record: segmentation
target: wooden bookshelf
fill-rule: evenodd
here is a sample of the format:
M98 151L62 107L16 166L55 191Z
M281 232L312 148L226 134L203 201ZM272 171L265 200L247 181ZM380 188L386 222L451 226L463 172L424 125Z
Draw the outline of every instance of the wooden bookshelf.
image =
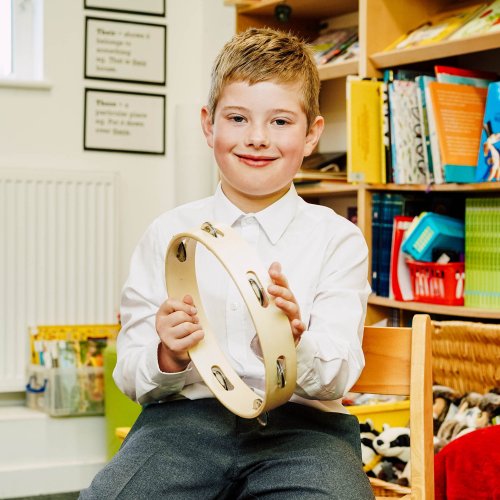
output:
M446 41L427 46L410 48L402 50L396 50L374 53L369 58L377 69L393 68L399 66L449 57L495 49L500 48L500 32L493 33L454 41Z
M266 26L289 30L311 40L318 35L320 21L338 19L338 27L358 24L360 49L359 59L339 64L331 63L318 68L322 84L321 109L327 125L320 144L320 151L346 150L345 133L339 133L339 129L345 122L345 77L351 74L358 74L363 77L380 77L384 69L424 63L428 67L455 57L474 59L472 67L481 68L482 57L494 64L492 69L485 63L485 68L499 71L500 51L500 33L492 33L455 41L443 41L429 46L384 52L385 48L402 35L416 28L435 14L456 5L455 0L414 0L410 1L392 0L285 0L293 8L289 24L280 24L274 16L274 8L283 0L250 0L245 4L236 8L236 30L241 31L251 26L261 27ZM459 197L500 196L500 183L417 185L378 184L372 185L331 182L321 182L297 187L298 194L311 201L326 204L335 208L337 203L342 204L348 196L358 205L358 225L363 232L370 249L372 240L371 227L372 195L376 192L391 192L414 193L421 196L443 193ZM460 318L500 320L500 311L494 311L411 302L400 302L372 295L369 300L369 316L375 321L392 309L411 312L427 312L432 315Z
M421 312L428 313L432 315L440 315L449 316L457 318L468 318L473 320L480 319L489 319L500 320L500 311L496 310L481 309L475 308L470 308L459 306L451 306L434 304L419 302L407 302L397 301L393 299L371 295L367 301L370 305L403 310L408 311Z

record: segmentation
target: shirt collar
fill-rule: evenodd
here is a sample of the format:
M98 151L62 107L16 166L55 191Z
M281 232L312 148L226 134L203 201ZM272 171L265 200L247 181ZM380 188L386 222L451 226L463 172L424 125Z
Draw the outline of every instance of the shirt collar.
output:
M251 215L255 217L266 234L271 243L274 244L279 240L288 226L292 221L297 211L300 199L293 184L285 195L265 209L253 214L246 214L237 207L225 196L219 182L214 197L215 204L214 209L215 221L224 223L231 226L241 218Z

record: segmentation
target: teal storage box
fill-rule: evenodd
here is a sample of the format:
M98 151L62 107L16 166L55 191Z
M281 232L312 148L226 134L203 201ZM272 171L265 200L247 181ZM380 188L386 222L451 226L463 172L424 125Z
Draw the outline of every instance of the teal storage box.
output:
M408 230L402 245L402 251L418 261L427 262L432 262L432 252L434 248L439 248L445 250L452 250L460 254L464 252L465 228L464 222L454 218L430 212L427 212L420 215L412 224Z

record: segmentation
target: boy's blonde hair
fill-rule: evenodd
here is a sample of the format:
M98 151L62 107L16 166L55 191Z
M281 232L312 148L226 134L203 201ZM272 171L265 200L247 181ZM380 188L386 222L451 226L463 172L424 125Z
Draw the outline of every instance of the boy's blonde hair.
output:
M319 114L319 95L320 81L316 65L310 48L301 40L294 35L267 28L251 28L234 36L223 48L215 60L212 70L209 96L208 109L213 122L216 107L224 87L229 83L243 81L251 85L259 82L270 81L281 83L292 83L301 82L301 104L307 117L308 129Z

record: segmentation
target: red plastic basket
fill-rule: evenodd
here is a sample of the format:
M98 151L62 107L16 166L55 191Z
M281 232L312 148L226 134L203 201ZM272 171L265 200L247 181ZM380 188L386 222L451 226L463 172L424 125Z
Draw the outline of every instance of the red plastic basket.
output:
M464 288L465 268L464 263L458 262L443 264L431 263L415 261L406 261L410 271L414 300L420 302L449 305L464 305Z

